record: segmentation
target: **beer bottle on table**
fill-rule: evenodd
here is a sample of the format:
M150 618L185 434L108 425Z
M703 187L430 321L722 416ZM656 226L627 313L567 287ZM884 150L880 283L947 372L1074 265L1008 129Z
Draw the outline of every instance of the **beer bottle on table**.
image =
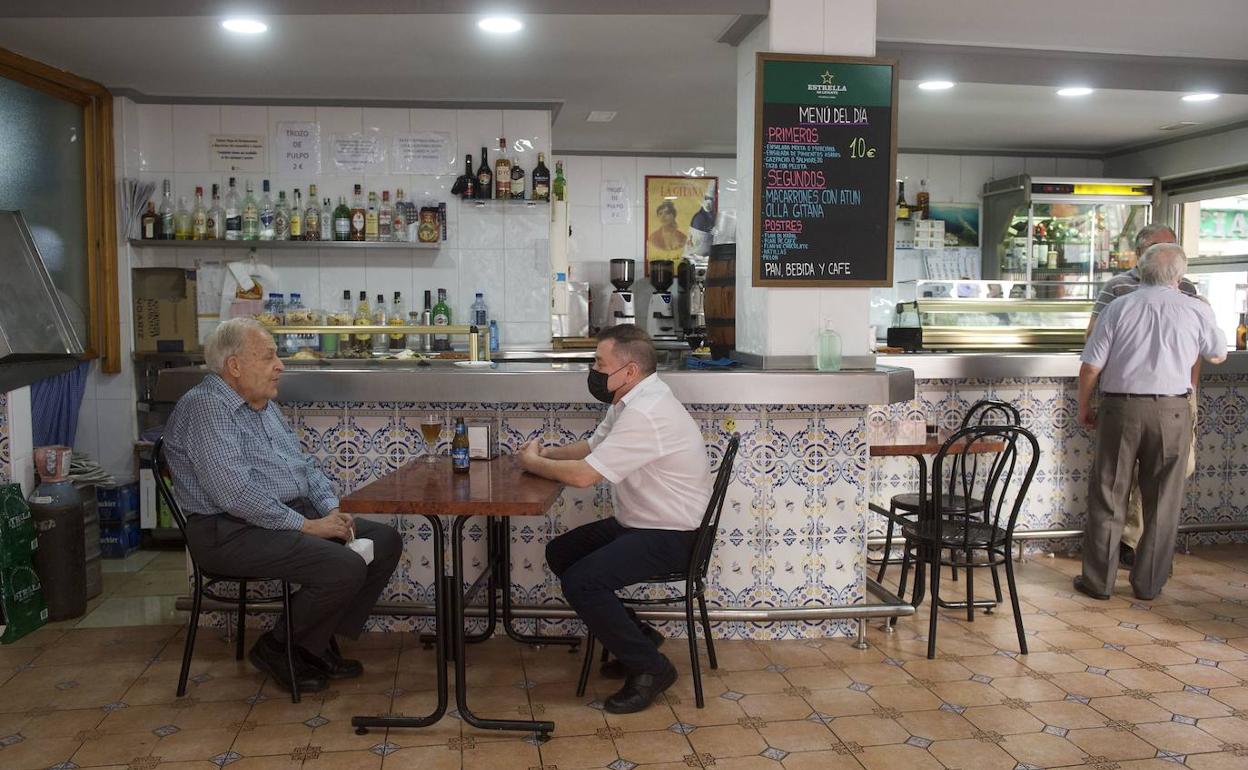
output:
M451 449L452 468L455 473L464 473L470 470L469 442L463 417L459 417L456 421Z

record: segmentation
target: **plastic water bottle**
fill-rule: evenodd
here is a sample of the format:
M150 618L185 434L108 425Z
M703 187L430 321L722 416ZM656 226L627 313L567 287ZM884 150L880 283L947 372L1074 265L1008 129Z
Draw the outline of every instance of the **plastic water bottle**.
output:
M833 323L828 321L819 336L816 366L819 371L835 372L841 370L842 360L842 352L841 339L833 328Z
M480 329L485 329L489 326L488 309L483 297L483 293L479 292L475 294L475 300L471 307L471 324L476 326Z
M499 329L496 320L490 320L488 328L489 330L489 349L491 353L496 353L499 349Z

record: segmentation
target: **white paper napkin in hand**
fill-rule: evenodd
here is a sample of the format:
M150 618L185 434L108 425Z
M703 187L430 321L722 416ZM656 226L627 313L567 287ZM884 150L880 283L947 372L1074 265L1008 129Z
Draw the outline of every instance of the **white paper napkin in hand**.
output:
M374 544L372 540L367 538L354 538L346 543L347 547L358 554L364 560L366 565L371 564L374 558Z

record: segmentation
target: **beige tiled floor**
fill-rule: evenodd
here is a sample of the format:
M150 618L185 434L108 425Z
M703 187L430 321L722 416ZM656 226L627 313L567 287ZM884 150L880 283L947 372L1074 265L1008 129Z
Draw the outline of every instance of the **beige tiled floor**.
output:
M585 698L573 695L579 658L560 648L530 648L497 639L470 649L470 697L479 714L550 718L558 726L551 741L538 745L520 735L476 731L450 716L432 728L354 735L348 719L358 713L423 713L433 705L432 655L404 634L374 634L346 648L366 664L366 675L294 705L210 631L200 635L188 697L173 697L183 637L179 626L45 629L0 652L0 769L95 767L134 768L370 768L574 770L581 768L832 770L1049 768L1245 770L1248 758L1248 552L1230 546L1179 557L1174 578L1158 601L1137 603L1122 589L1107 603L1071 594L1069 579L1079 567L1073 559L1031 558L1018 570L1031 655L1017 657L1011 616L1003 610L967 623L964 614L947 613L940 622L937 661L925 660L926 607L888 636L874 623L868 651L854 650L847 639L762 642L720 641L720 670L706 673L707 708L696 709L681 642L666 648L683 675L663 701L642 714L615 717L595 707L614 685L595 678ZM123 578L110 598L125 598Z
M65 622L61 627L80 628L149 625L165 625L185 622L186 615L173 608L177 596L186 594L186 563L183 551L139 551L123 559L102 559L103 579L103 592L89 602L87 613L79 620Z

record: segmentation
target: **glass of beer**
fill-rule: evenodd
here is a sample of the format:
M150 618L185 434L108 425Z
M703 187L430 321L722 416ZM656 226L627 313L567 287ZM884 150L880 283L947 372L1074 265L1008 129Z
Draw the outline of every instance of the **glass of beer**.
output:
M420 426L421 434L426 446L425 462L430 464L437 463L436 445L441 432L443 423L441 416L437 413L429 413L423 418Z

